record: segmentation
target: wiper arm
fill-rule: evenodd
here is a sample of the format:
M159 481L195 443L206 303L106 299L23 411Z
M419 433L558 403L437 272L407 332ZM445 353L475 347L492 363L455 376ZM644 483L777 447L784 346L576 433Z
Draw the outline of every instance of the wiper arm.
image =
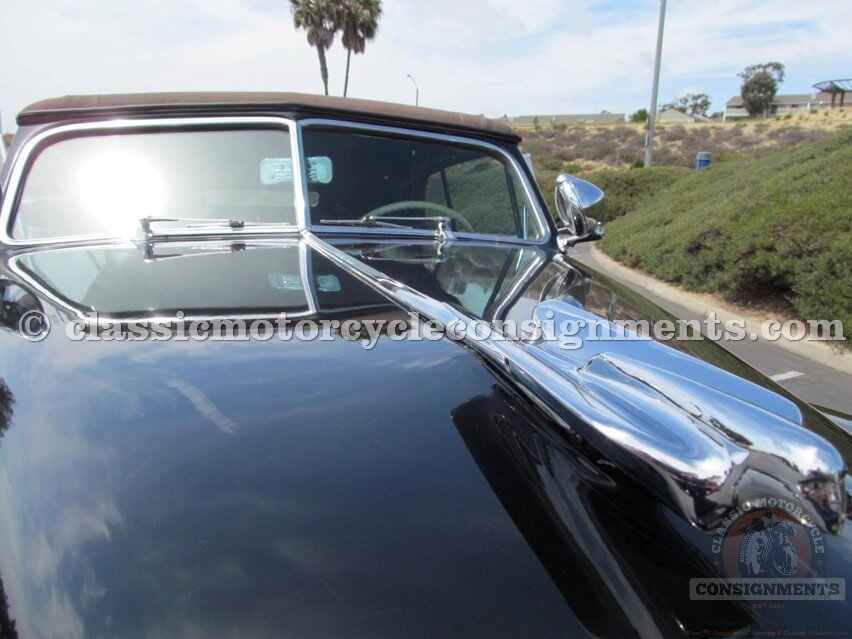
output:
M381 220L378 217L370 215L356 220L320 220L321 224L349 225L354 226L375 227L411 230L418 230L417 226L398 224L389 222L386 220L402 221L409 220L417 222L436 222L435 234L436 240L442 243L448 240L454 239L451 229L451 218L444 216L410 217L408 216L382 216Z
M373 217L367 217L362 219L346 220L342 219L338 220L330 219L326 219L320 220L320 224L356 226L407 229L415 229L415 226L396 224L377 219Z
M180 228L187 229L199 228L197 229L227 227L231 229L241 229L246 227L261 226L282 226L286 224L275 222L247 222L243 220L220 218L181 218L147 216L139 220L140 225L144 233L145 237L151 237L156 234L151 227L152 223L165 222L176 222L185 224Z
M148 216L138 220L146 237L152 235L151 224L161 222L176 222L185 223L184 228L202 228L218 226L227 226L233 229L245 227L245 222L240 220L207 218L177 218Z

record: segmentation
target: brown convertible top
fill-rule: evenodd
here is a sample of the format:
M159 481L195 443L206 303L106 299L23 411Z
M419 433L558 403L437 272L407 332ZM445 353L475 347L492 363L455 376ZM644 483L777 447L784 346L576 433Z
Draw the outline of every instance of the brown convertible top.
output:
M476 133L517 143L520 139L506 123L481 116L369 100L284 92L175 92L167 93L113 94L68 96L43 100L27 106L18 116L18 124L23 125L107 115L129 116L198 113L209 115L238 112L269 113L286 112L301 116L343 116L375 123L388 122L421 126L436 130L445 128Z

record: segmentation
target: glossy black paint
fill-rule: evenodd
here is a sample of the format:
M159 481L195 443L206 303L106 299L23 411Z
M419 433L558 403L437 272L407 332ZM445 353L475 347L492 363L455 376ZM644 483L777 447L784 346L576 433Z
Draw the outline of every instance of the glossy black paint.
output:
M147 261L134 245L93 248L110 256L95 279L56 249L41 249L25 259L9 251L3 261L4 330L0 330L0 418L0 575L19 636L520 636L677 637L700 633L849 629L849 602L789 602L779 610L735 602L692 602L688 595L688 578L715 575L708 534L691 527L588 445L552 424L505 381L460 345L447 341L394 341L383 335L371 351L338 335L330 341L166 342L71 342L63 334L65 320L96 306L117 317L173 314L177 300L193 299L193 313L305 312L304 297L272 285L288 273L302 278L304 293L332 275L341 291L318 291L314 316L403 318L403 311L340 269L293 242L258 245L248 242L213 254L199 245L159 245L172 258ZM370 244L347 240L338 246L400 281L487 320L526 316L541 299L563 299L609 319L670 316L627 289L546 249L490 245ZM686 342L680 348L790 398L784 391L711 342ZM841 536L825 535L827 574L852 579L852 532L848 524ZM31 307L42 307L53 324L50 336L38 344L17 335L15 317ZM849 436L801 402L805 423L848 454ZM128 296L126 284L142 279L168 283L164 289ZM59 261L53 280L35 266ZM83 295L63 282L93 281Z

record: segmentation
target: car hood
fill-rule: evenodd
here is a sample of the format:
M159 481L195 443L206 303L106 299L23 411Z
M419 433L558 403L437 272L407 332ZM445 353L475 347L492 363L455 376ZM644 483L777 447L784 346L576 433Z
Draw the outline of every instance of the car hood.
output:
M651 334L663 322L675 324L673 316L616 283L559 255L531 250L465 246L449 250L428 269L443 284L444 298L422 285L422 266L412 259L389 262L386 251L379 253L379 267L363 263L376 260L376 253L351 247L340 251L320 242L316 248L373 280L392 297L447 326L479 326L480 334L468 329L465 342L507 376L567 430L574 430L621 466L643 476L693 524L711 529L723 519L726 511L766 492L766 475L778 483L776 490L803 500L809 516L825 531L836 532L846 519L846 470L851 448L848 434L714 343L696 331L665 343L637 334L637 326ZM489 260L494 260L492 294L486 298L472 273L485 270ZM459 287L455 300L446 294ZM362 259L351 263L353 253Z
M3 274L6 330L1 331L0 574L8 605L0 624L15 622L20 636L369 636L466 635L677 636L706 624L708 615L685 596L689 577L714 575L709 535L685 520L677 505L663 502L606 450L560 427L554 415L525 397L515 382L463 342L396 340L382 333L371 347L335 332L328 340L279 339L234 341L74 341L64 333L71 319L98 310L103 320L171 316L269 317L406 320L406 307L304 243L218 243L161 246L154 256L128 244L7 254ZM531 317L555 301L559 312L584 312L607 318L665 318L669 315L607 278L539 249L455 244L440 251L430 244L348 243L336 247L351 258L384 274L388 281L484 321ZM663 349L743 379L760 390L764 413L847 450L846 436L814 411L712 343L700 340ZM728 630L803 621L795 611L760 611L721 601L713 605ZM29 308L42 309L52 329L36 344L19 336L17 318ZM826 548L841 576L850 572L850 526L826 536ZM620 411L631 407L610 385L617 373L588 366ZM841 619L850 611L843 602L820 611L826 620ZM614 363L621 372L630 368L625 356ZM706 385L695 398L714 397ZM749 407L738 418L755 419Z

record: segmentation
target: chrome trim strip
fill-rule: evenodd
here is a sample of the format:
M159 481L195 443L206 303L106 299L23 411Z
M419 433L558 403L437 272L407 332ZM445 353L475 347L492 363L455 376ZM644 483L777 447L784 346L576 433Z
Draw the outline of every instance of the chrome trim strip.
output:
M546 258L541 254L536 252L529 261L520 274L516 274L514 280L504 294L504 299L498 304L492 312L493 319L498 320L505 320L509 309L512 305L516 303L518 297L524 293L524 288L531 280L532 274L535 273L546 264ZM519 253L518 260L522 257Z
M734 376L651 340L632 342L641 360L630 359L631 350L596 353L581 349L572 357L547 341L518 342L481 335L476 339L464 336L462 343L515 383L515 388L566 431L581 437L635 478L694 525L705 530L713 528L732 509L764 494L768 486L784 491L802 504L805 512L822 531L839 535L845 522L847 469L842 455L832 444L804 427L783 410L776 412L713 387L704 385L657 367L685 361L708 375ZM461 323L469 328L477 326L478 320L395 280L322 240L312 232L303 235L312 248L409 311L413 311L448 328ZM572 313L572 307L550 301L539 305L533 313L542 328L542 316ZM772 395L779 403L787 401L742 379L748 391ZM648 362L650 356L663 361Z
M292 121L292 127L290 131L293 157L298 159L294 165L294 189L297 225L300 230L308 227L309 211L308 179L306 163L303 160L303 144L301 126L297 121ZM295 181L298 172L298 182Z
M316 314L319 308L318 298L314 286L314 281L312 263L308 256L308 251L306 243L300 240L298 244L299 253L300 273L302 283L310 314Z
M299 229L304 227L304 219L299 220L299 210L304 211L304 193L300 146L295 134L297 127L295 121L289 118L268 116L221 116L217 117L193 117L133 119L120 119L59 125L42 130L27 141L17 155L9 177L7 191L4 195L0 218L0 243L10 246L36 246L89 241L121 241L133 238L115 236L107 234L76 235L24 240L12 238L9 234L14 204L23 181L24 171L34 151L48 140L59 135L102 131L107 132L127 132L155 128L171 128L180 129L217 126L230 126L236 128L243 126L263 126L271 128L280 128L289 132L291 153L300 170L294 170L294 187L297 225L286 224L238 229L206 229L204 234L192 229L170 229L167 235L171 237L201 237L224 233L229 237L260 234L298 233Z
M297 121L300 143L302 139L302 129L319 126L369 132L394 136L438 141L459 146L476 147L498 154L507 161L519 182L523 185L524 194L534 213L533 217L540 236L534 240L479 233L454 232L453 236L458 239L477 239L538 246L550 243L552 235L547 220L547 212L542 211L534 194L538 187L530 183L525 172L521 168L516 159L499 146L482 140L455 135L434 133L420 130L393 126L374 125L349 121L344 119L311 118ZM411 229L403 232L390 229L357 228L358 234L371 235L434 236L434 232L430 230ZM311 225L310 211L306 210L306 228L318 233L343 233L351 235L356 232L351 227L326 225Z

